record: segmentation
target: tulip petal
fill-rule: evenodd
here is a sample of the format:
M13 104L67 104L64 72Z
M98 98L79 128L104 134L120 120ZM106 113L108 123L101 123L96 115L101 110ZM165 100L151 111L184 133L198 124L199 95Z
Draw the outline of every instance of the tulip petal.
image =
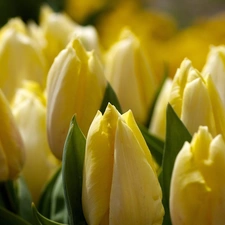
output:
M23 142L18 129L17 128L15 121L12 114L8 103L1 90L0 91L0 125L1 123L0 130L0 142L6 157L9 170L9 175L8 179L15 179L18 175L20 171L21 171L25 161L25 155Z
M216 135L216 131L214 118L212 112L212 107L209 94L205 84L204 83L201 78L197 78L191 82L186 85L183 96L183 103L182 110L181 119L186 126L188 130L191 134L193 134L197 131L199 126L208 126L210 131L212 135Z
M193 156L190 150L190 144L186 142L182 149L179 153L176 159L171 180L170 199L170 210L172 222L173 225L196 224L200 225L209 224L205 222L209 219L205 216L210 212L207 208L210 196L210 189L205 182L203 177L196 166L194 162ZM204 221L201 220L205 217Z
M108 221L109 206L110 194L112 179L113 162L114 150L114 144L115 132L118 118L119 114L116 110L115 107L109 104L103 116L99 111L93 121L88 133L86 145L85 159L84 166L83 176L82 199L83 209L84 215L89 225L98 225L103 223L103 221Z
M119 119L118 122L116 134L114 159L113 176L110 200L110 205L109 224L112 225L119 224L117 225L126 224L134 225L151 224L161 224L162 222L164 211L161 202L161 195L162 197L161 189L158 182L157 177L154 171L146 158L145 153L135 136L135 135L122 119Z

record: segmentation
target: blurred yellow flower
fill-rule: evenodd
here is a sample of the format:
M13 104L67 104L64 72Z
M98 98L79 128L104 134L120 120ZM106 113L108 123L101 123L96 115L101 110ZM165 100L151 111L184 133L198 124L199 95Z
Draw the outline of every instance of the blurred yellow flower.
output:
M87 18L88 19L105 8L110 4L111 5L116 3L114 2L118 2L118 0L111 1L107 0L94 0L96 1L88 0L78 0L80 1L72 0L65 0L65 11L76 21L80 23L86 22Z
M53 63L54 59L60 51L64 49L71 40L77 37L79 37L86 50L90 51L94 49L100 55L100 49L98 37L98 34L94 26L88 25L90 26L81 26L73 21L66 13L58 13L54 12L51 8L47 6L43 6L41 9L40 20L40 27L42 34L46 41L44 51L46 55L50 65ZM32 26L33 30L34 32L34 26Z
M113 45L109 50L106 55L105 64L105 71L106 77L113 88L118 98L122 108L124 112L131 109L134 114L136 120L144 125L147 122L149 110L154 96L157 88L157 83L148 61L146 56L143 51L141 44L137 37L129 30L125 29L121 34L120 40Z
M46 80L47 72L47 65L42 51L34 40L29 36L27 28L23 22L20 19L16 18L11 20L2 28L1 27L0 36L0 87L6 96L9 101L11 101L15 93L16 89L20 86L23 79L27 79L32 80L38 82L44 89Z
M190 60L186 59L181 63L180 67L177 71L173 80L172 87L169 99L171 105L191 134L196 133L200 125L204 126L208 126L210 133L214 136L221 133L225 138L225 111L222 102L216 89L210 76L203 78L201 74L197 70L193 68Z
M208 51L211 45L219 45L225 43L225 32L224 28L225 24L225 14L221 14L213 16L215 17L198 19L193 25L181 30L175 35L167 41L163 43L158 47L158 52L162 60L168 65L169 71L169 76L174 77L176 70L179 66L181 61L185 58L189 58L192 62L195 68L201 71L203 66L204 66L206 57L207 57Z
M0 125L1 123L0 130L0 182L5 181L11 179L16 179L20 173L22 169L25 162L25 151L23 142L15 121L11 111L10 106L2 91L0 90Z
M103 224L128 224L132 225L153 224L162 224L164 213L162 202L162 194L155 169L155 165L150 152L140 131L135 121L131 111L126 112L121 116L115 107L109 104L104 114L98 112L93 121L90 127L87 137L83 175L82 200L84 216L88 224L92 225Z
M55 171L59 164L59 163L56 159L52 154L49 147L47 138L46 119L46 101L42 91L37 83L29 81L25 81L24 86L17 91L12 105L13 114L14 114L16 122L23 139L26 150L26 162L23 169L23 174L26 182L33 198L33 202L37 202L43 188L46 184L50 177Z
M143 50L151 65L153 71L156 75L156 80L161 81L165 71L165 62L160 50L162 44L171 38L175 33L177 29L176 23L172 16L162 12L152 10L148 8L142 6L140 1L135 1L129 0L125 1L123 0L118 3L112 10L107 11L98 17L96 24L96 27L99 33L99 37L102 44L106 51L117 41L120 35L122 30L127 27L135 34L140 41L143 47Z
M88 52L86 51L79 40L76 39L69 44L66 49L62 50L55 60L49 72L47 84L47 126L49 143L52 151L58 158L62 157L63 146L68 131L69 125L73 115L76 114L77 122L85 136L86 135L90 125L97 111L100 107L103 99L107 83L104 74L102 65L99 60L94 51Z
M200 127L190 143L186 142L176 158L171 180L170 199L170 210L172 222L173 225L185 225L189 224L208 225L213 225L224 224L225 218L224 209L225 211L225 182L223 178L224 177L225 161L225 142L221 135L219 135L213 138L206 127Z

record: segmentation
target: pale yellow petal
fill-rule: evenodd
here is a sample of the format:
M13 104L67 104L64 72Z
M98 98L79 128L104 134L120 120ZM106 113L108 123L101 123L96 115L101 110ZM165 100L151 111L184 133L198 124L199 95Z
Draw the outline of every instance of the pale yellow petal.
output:
M62 51L55 60L49 72L47 84L47 121L48 137L50 146L52 151L58 158L62 157L63 146L69 127L70 121L75 112L75 107L76 103L80 99L75 98L78 87L79 71L80 71L81 63L75 52L74 48L69 48Z
M13 116L11 110L7 101L1 90L0 91L0 125L1 123L0 130L0 141L3 151L4 151L7 162L8 170L8 179L13 179L17 178L23 167L25 160L25 152L23 142Z
M201 78L198 78L187 84L184 90L183 97L183 101L181 119L191 134L193 134L197 132L198 128L200 125L209 127L209 131L214 135L216 135L216 130L214 118L212 111L213 110L209 93L206 86L202 80Z
M171 180L170 197L170 212L173 225L187 225L185 224L201 225L208 224L208 220L207 216L209 216L210 210L208 206L210 199L210 194L211 190L207 185L202 175L195 164L191 150L191 147L189 143L185 143L183 147L179 153L176 159L174 166Z
M98 112L91 125L87 137L83 175L82 200L83 210L86 220L89 225L98 225L103 223L103 221L108 221L110 194L112 180L114 149L114 143L116 127L119 114L115 108L115 107L109 104L103 116Z
M150 224L161 224L163 219L164 212L161 200L162 195L160 186L156 175L154 171L146 158L145 154L131 129L126 124L123 120L119 119L116 134L114 159L113 176L110 200L109 224L113 225L118 224L118 225L125 224L135 225Z

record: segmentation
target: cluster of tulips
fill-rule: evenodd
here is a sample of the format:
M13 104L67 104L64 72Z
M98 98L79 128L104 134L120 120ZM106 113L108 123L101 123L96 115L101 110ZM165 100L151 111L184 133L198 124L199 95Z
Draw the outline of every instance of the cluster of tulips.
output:
M104 17L97 25L82 26L75 22L65 13L57 13L47 6L43 6L40 13L40 21L38 25L32 21L26 24L20 18L12 18L0 30L0 220L1 224L27 225L31 224L44 225L64 224L113 225L220 225L225 224L225 181L224 177L225 161L225 54L224 28L211 34L212 24L221 28L225 23L224 17L220 16L176 33L174 21L169 16L143 11L135 11L133 6L119 8L113 13ZM207 36L201 37L202 31ZM121 19L120 25L115 24Z

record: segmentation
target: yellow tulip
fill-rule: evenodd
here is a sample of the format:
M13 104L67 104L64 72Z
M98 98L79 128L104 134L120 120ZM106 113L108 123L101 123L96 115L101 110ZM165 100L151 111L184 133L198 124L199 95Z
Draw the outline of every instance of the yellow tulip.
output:
M52 154L49 147L47 138L46 119L46 101L43 95L43 93L38 84L34 82L28 81L24 83L24 87L17 90L14 101L12 107L16 122L23 139L26 150L26 162L22 171L26 182L31 193L34 201L36 203L44 186L59 164L56 159Z
M20 87L21 83L23 79L27 79L32 80L38 82L43 89L45 87L47 72L47 65L42 51L34 40L29 36L28 31L25 25L19 18L10 20L1 30L0 33L0 87L6 96L9 101L11 101L15 93L17 88Z
M163 140L165 139L166 125L166 111L169 100L170 93L172 84L172 80L169 78L167 78L165 82L157 99L157 101L155 105L149 128L149 132L155 135Z
M62 50L55 60L49 72L47 83L47 124L49 143L52 151L58 158L62 157L63 146L68 130L71 118L75 113L79 125L83 133L86 135L90 125L97 111L100 107L103 99L106 86L107 83L104 75L102 66L99 61L94 51L90 52L86 52L79 40L75 39L66 49Z
M86 50L90 51L94 49L100 55L100 49L99 45L98 34L96 30L93 26L81 26L73 21L66 13L58 13L54 12L51 8L47 6L43 6L41 9L40 18L40 27L42 31L44 37L47 43L44 50L50 65L53 63L54 59L58 54L62 50L66 47L69 42L75 37L79 37Z
M117 111L115 107L109 104L104 114L98 112L93 121L90 127L87 137L83 175L82 200L84 216L89 225L108 224L140 224L162 224L164 212L162 204L162 194L155 169L155 165L150 152L130 110L122 115Z
M186 142L176 158L171 180L170 199L170 208L172 223L174 225L213 225L224 224L225 218L224 209L225 211L225 182L223 178L224 176L225 162L225 142L221 135L217 135L214 139L208 131L207 127L200 127L197 133L193 137L191 143Z
M5 97L3 93L0 88L0 125L1 123L0 130L0 182L8 180L17 178L21 171L23 167L25 160L25 151L23 142L15 121L13 116L8 102Z
M145 55L138 39L131 31L125 29L122 33L119 41L113 45L106 55L105 70L106 76L109 82L112 86L117 95L123 111L131 109L134 114L136 120L141 123L145 123L148 117L149 110L157 87L157 83L153 74L146 56Z
M192 67L191 60L185 59L182 63L175 76L173 80L171 92L169 99L171 105L177 114L183 122L191 134L196 133L200 125L208 127L211 134L214 136L221 133L225 138L225 113L222 102L216 89L210 76L203 77L197 70Z
M208 75L209 74L210 74L215 85L217 90L218 90L220 97L222 100L224 106L225 108L225 90L224 86L225 80L225 46L223 45L220 46L216 46L218 47L212 46L210 49L210 51L208 55L206 63L204 66L202 71L203 77Z

